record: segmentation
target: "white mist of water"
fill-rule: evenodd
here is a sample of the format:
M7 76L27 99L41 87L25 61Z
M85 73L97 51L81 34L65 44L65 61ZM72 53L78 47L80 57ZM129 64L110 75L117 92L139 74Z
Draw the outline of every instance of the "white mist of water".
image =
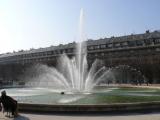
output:
M79 41L78 39L75 56L76 57L70 58L65 54L62 54L60 58L59 59L59 67L58 71L57 69L53 67L49 67L45 65L41 65L37 67L38 71L38 76L34 77L34 80L30 83L33 87L33 81L36 83L34 85L40 87L59 86L67 91L76 92L90 92L93 88L95 86L101 81L105 79L106 77L110 75L110 70L106 69L103 65L103 67L98 69L98 60L95 60L90 69L88 71L87 54L86 41L84 29L84 15L83 10L82 8L80 14L79 33Z

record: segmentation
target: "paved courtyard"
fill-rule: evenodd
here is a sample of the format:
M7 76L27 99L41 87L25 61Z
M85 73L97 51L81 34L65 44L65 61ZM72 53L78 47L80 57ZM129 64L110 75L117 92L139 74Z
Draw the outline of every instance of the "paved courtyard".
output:
M100 114L96 115L92 114L86 115L88 114L83 115L79 114L79 115L57 114L28 114L21 113L19 117L15 118L10 118L4 117L4 113L3 115L1 111L0 116L0 120L160 120L160 113L156 113L142 114L130 114L126 115L128 114L120 115L101 115L103 114L99 115Z

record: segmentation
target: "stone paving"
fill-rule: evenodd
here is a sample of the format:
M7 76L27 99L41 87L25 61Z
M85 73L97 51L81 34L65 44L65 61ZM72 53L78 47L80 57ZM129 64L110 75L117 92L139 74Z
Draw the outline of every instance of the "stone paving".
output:
M108 115L100 114L96 115L92 114L86 115L88 114L83 115L85 114L80 114L76 115L72 114L73 115L69 114L39 114L38 113L36 114L19 113L21 114L16 118L9 118L5 117L5 115L1 113L0 114L0 120L160 120L160 113L156 113L142 114L131 114L115 115Z

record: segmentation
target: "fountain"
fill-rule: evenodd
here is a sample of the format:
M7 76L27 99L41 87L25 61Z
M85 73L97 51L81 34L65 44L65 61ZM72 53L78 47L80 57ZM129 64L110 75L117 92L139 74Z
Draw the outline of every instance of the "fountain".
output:
M122 65L111 68L106 68L105 66L99 67L100 63L99 60L95 60L89 69L87 61L87 52L85 38L83 23L84 16L83 13L83 9L81 9L80 17L79 36L79 41L77 41L76 51L74 57L70 58L64 53L59 58L57 67L50 67L46 65L38 64L33 66L27 70L22 78L26 83L26 87L22 88L5 89L7 92L7 94L15 98L19 103L19 110L47 112L56 111L111 111L116 111L133 110L137 109L133 106L138 106L144 107L143 103L137 104L134 102L153 101L157 99L160 99L159 95L160 91L156 89L134 88L128 88L108 86L110 81L115 82L115 76L116 76L116 79L121 79L119 74L124 73L125 77L121 75L122 80L129 78L125 71L133 73L129 76L135 75L135 79L139 78L139 80L143 80L143 75L139 70L133 69L130 66ZM103 82L108 83L108 85L102 86L98 84ZM124 102L133 103L134 104L124 104ZM113 75L115 71L117 75ZM113 105L107 105L111 103Z
M80 13L79 34L79 41L77 41L77 43L75 57L71 58L68 57L65 53L61 55L61 56L58 61L59 61L58 69L57 69L53 67L48 67L44 65L38 65L37 68L38 72L36 73L38 74L34 79L28 78L26 79L30 79L30 85L35 87L39 86L40 87L48 87L48 85L45 84L48 83L51 88L51 85L56 85L54 84L58 83L57 85L64 89L64 90L61 91L67 91L75 93L80 93L91 92L94 86L101 81L107 76L109 75L109 69L108 69L103 66L100 68L98 68L98 60L95 60L90 69L88 70L86 42L83 25L84 25L83 19L84 19L83 9L82 8ZM34 86L33 84L34 81ZM38 79L37 77L38 75Z

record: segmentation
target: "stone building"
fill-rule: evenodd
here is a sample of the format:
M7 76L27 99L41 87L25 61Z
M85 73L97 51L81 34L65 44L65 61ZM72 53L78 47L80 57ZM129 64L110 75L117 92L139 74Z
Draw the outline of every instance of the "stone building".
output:
M96 58L102 60L104 65L108 67L113 67L119 69L113 69L118 75L121 71L126 76L131 76L124 78L127 80L121 80L121 83L130 83L132 78L136 81L138 72L140 72L147 82L152 83L160 83L160 31L156 31L152 32L146 31L146 33L140 34L133 34L125 36L107 38L95 40L86 40L87 48L87 54L88 52L87 59L90 66ZM33 49L11 53L1 54L0 57L0 84L4 85L5 84L11 84L15 81L19 81L19 76L23 75L26 68L38 63L46 64L50 66L56 66L57 60L61 54L66 53L70 57L74 57L76 44L74 41L73 43L69 43L64 45L61 44L57 46L53 46L45 48ZM130 71L136 70L136 74L128 75ZM119 73L116 72L119 70Z

